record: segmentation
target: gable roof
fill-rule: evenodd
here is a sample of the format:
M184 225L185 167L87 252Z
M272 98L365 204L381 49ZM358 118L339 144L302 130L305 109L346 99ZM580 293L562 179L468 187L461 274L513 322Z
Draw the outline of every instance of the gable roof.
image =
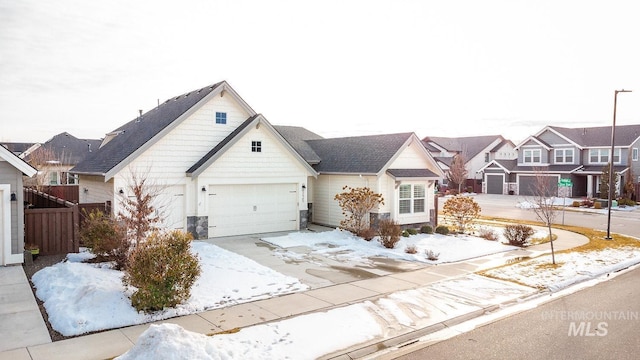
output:
M540 132L537 136L546 130L549 129L564 137L570 141L576 144L580 147L590 147L611 146L611 126L598 127L568 128L552 126L548 126ZM630 146L640 138L640 125L616 125L615 142L614 146Z
M324 138L302 127L292 126L273 126L291 146L310 164L317 164L322 160L307 142L307 140L318 140Z
M19 156L30 148L34 145L36 145L36 143L32 143L10 142L4 142L0 144L1 145L2 145L10 151Z
M201 173L225 152L224 151L235 143L247 132L254 126L263 126L283 144L288 151L302 163L313 176L317 176L316 172L305 160L280 134L266 119L262 114L256 114L246 120L241 124L230 134L212 149L195 164L187 170L187 176L193 177L197 176Z
M505 141L505 139L500 135L489 135L485 136L458 137L456 138L446 137L426 137L422 140L430 146L434 146L430 142L436 143L434 144L443 148L450 152L454 152L461 153L465 158L468 161L476 156L497 140Z
M313 167L320 173L349 173L376 174L380 172L384 167L398 152L401 148L415 134L411 133L400 133L396 134L378 135L338 138L307 140L307 142L313 150L322 160ZM422 145L419 139L417 142Z
M51 160L58 160L61 164L74 165L78 163L98 149L102 140L98 139L79 139L66 132L63 132L48 140L39 147L39 149L46 149L51 151L56 158ZM24 158L28 161L33 151Z
M229 94L234 97L243 108L252 116L256 114L225 81L218 83L168 99L164 103L111 132L98 151L75 166L71 171L80 174L103 175L106 181L124 167L133 159L147 149L199 108L211 98L218 94Z
M30 165L4 146L0 146L0 158L6 161L18 170L23 174L29 177L31 177L37 173L37 170Z

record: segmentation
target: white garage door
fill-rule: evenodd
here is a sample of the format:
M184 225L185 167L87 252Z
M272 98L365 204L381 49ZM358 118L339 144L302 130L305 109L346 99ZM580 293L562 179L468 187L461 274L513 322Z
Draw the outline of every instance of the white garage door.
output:
M208 221L209 229L209 237L215 237L257 233L294 230L298 229L297 184L249 184L247 185L213 185L209 187L209 217Z

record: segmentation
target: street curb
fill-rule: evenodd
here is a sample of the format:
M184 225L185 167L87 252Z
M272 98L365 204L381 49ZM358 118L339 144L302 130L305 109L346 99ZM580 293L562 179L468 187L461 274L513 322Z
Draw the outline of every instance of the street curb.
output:
M425 336L487 314L501 308L502 304L494 304L482 308L462 315L433 324L423 328L408 332L404 334L374 342L366 345L361 344L354 347L318 358L324 360L349 360L362 358L390 348L400 348L417 342L420 338Z

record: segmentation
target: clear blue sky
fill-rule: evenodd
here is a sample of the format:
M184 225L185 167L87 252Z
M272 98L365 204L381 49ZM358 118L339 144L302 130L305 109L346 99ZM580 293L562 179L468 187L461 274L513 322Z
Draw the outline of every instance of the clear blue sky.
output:
M640 22L637 1L490 1L368 0L277 1L245 0L223 1L172 1L0 0L0 141L43 142L64 130L80 138L98 138L137 116L138 108L146 111L170 97L226 79L252 107L275 125L300 125L327 137L414 131L420 136L463 136L500 134L517 142L548 125L575 127L612 125L614 89L628 88L637 91L618 96L618 124L640 124Z

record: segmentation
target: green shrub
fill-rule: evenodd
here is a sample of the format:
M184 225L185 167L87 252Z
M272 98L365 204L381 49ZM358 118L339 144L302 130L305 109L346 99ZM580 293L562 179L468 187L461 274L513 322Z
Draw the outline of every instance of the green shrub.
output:
M189 233L178 231L171 232L162 234L155 232L144 242L137 245L129 257L129 265L123 278L124 285L138 288L131 297L132 305L139 311L151 312L161 310L168 307L173 307L189 298L191 288L201 271L198 258L189 251L192 238Z
M520 224L516 224L514 225L509 225L505 226L504 235L508 241L510 245L522 247L526 246L527 241L535 232L533 228L529 226Z
M435 233L443 235L448 235L449 233L449 229L447 226L443 225L436 226Z
M636 202L630 199L626 198L622 198L618 199L618 205L621 206L636 206Z
M409 235L417 235L418 233L419 232L415 229L413 228L409 228L405 230L407 231Z
M397 222L393 220L386 219L379 222L379 229L380 243L386 248L390 249L394 248L403 232Z
M433 227L429 225L424 225L420 228L420 232L424 234L432 234L433 232Z
M126 237L126 230L121 226L111 217L99 210L94 210L89 213L84 212L84 220L82 228L79 231L80 238L83 244L89 248L92 253L96 255L96 261L114 261L116 269L122 269L126 267L127 255L129 248L129 243Z
M404 237L409 237L410 235L408 231L406 230L402 230L401 236Z

